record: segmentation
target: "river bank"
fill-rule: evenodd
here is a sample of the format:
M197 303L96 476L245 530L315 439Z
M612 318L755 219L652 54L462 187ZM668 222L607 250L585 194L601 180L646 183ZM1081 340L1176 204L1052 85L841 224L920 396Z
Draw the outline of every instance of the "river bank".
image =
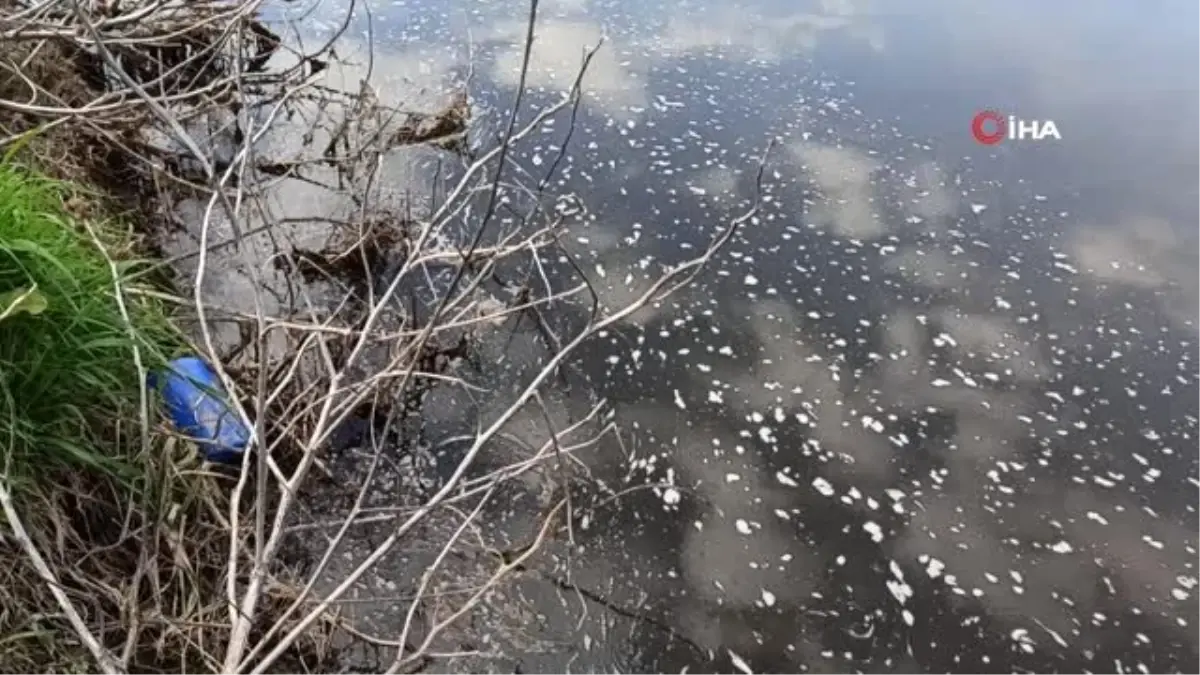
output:
M135 458L137 471L110 482L108 474L66 469L78 482L49 482L34 516L9 515L11 568L40 572L3 624L13 669L97 669L108 672L329 670L350 667L366 652L378 668L410 670L492 663L575 634L526 635L520 624L559 602L550 597L519 612L508 599L509 581L539 573L535 594L572 593L637 630L653 621L554 572L552 549L572 558L575 533L611 495L587 456L599 447L611 463L624 435L601 400L586 394L563 399L557 388L572 377L562 367L580 346L662 299L713 257L749 213L688 259L664 267L640 295L583 312L592 284L561 241L571 216L522 169L506 168L513 144L537 137L580 104L579 78L556 99L519 109L523 118L479 106L461 79L434 93L381 91L368 84L374 50L331 52L350 19L306 52L255 19L261 3L121 6L114 15L56 2L36 9L9 2L0 17L5 72L0 107L4 143L23 163L85 188L53 208L82 208L125 228L127 247L158 260L137 269L114 254L113 291L97 294L112 306L151 302L172 336L170 346L129 371L143 353L106 342L122 396L85 440L96 454ZM210 360L255 439L247 462L231 470L207 464L157 416L156 398L136 383L168 357L187 351ZM396 590L379 623L360 611L365 594ZM62 231L88 229L89 220L61 218ZM89 341L88 330L63 327L74 340ZM603 617L594 634L613 628Z
M201 462L195 447L164 421L147 379L175 356L205 351L196 341L196 312L188 309L188 283L166 257L163 234L176 226L173 202L207 189L169 141L169 128L226 110L234 80L262 70L261 58L270 54L270 33L230 12L255 7L215 4L126 6L121 14L63 3L0 2L0 324L0 398L3 402L0 561L7 573L0 594L0 670L7 672L217 672L230 636L231 561L245 557L231 546L239 504L229 496L238 476ZM205 61L230 46L220 38L220 27L238 27L227 39L255 38L260 42L238 61ZM284 660L289 671L320 660L310 648L324 633L320 626ZM285 571L271 568L281 579L262 602L268 616L288 581ZM177 49L180 38L210 49L206 55ZM263 80L259 84L281 86L288 76Z

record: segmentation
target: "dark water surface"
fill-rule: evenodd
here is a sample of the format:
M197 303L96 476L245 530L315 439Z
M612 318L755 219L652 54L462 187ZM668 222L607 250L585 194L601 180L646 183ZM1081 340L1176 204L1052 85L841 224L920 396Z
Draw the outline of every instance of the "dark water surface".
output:
M586 529L584 546L594 568L579 573L656 620L609 650L618 657L580 657L600 636L516 664L525 669L644 670L1196 672L1197 667L1197 455L1198 161L1196 2L969 2L548 0L543 2L529 82L538 101L569 86L584 49L606 36L586 83L589 94L552 187L587 207L570 231L611 306L632 298L663 265L692 255L753 199L756 159L773 138L761 210L692 287L590 346L577 365L638 438L616 479L638 486ZM475 97L499 110L512 98L524 29L525 3L402 1L373 4L377 84L463 72L469 41ZM971 116L988 107L1029 120L1053 120L1063 138L980 146L970 136ZM519 150L515 161L535 179L546 173L566 132L566 118Z

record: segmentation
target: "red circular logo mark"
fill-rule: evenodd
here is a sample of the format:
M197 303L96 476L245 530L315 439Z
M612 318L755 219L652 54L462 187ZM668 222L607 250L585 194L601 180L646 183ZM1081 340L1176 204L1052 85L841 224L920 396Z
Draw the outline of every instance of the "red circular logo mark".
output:
M976 114L972 120L971 127L972 134L977 142L986 145L994 145L999 143L1006 137L1007 129L1007 123L1005 117L995 111L987 110Z

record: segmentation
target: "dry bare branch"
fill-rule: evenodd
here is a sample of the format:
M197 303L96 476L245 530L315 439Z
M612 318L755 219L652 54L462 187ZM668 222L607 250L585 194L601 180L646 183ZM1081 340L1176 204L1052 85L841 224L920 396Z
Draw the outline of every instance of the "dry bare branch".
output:
M587 50L569 90L518 125L537 20L537 0L530 3L519 87L497 143L485 149L472 148L470 92L455 91L441 112L419 114L382 103L367 76L354 91L338 91L320 81L335 59L326 44L305 52L258 21L262 0L217 1L136 0L112 16L78 0L0 3L0 71L13 74L14 95L0 97L0 138L17 139L30 128L81 131L119 153L166 212L185 199L200 205L197 221L189 224L198 248L169 259L191 268L190 289L169 298L180 307L254 435L250 456L235 477L214 472L187 478L208 485L201 529L173 505L170 520L147 527L135 581L95 585L131 609L124 658L148 624L160 640L193 645L206 665L222 672L267 672L319 630L339 631L396 652L388 672L405 670L443 653L438 641L564 528L574 542L574 484L590 472L585 456L620 431L602 400L565 422L551 415L552 391L583 344L688 283L758 211L758 200L721 230L700 255L665 270L640 296L622 306L605 308L589 279L560 241L570 227L542 203L571 138L570 132L544 177L513 165L512 149L568 109L572 127L583 98L582 81L595 50ZM382 507L368 503L379 474L397 461L398 443L415 452L419 442L405 436L434 384L469 398L491 394L458 364L470 361L479 343L508 329L508 344L521 326L531 326L546 354L504 409L476 422L476 429L437 441L466 446L450 473L421 498ZM415 583L398 636L375 636L339 615L346 593L393 551L423 545L435 554ZM480 533L479 514L500 489L539 474L551 477L535 535L516 552L489 551ZM297 523L317 476L337 479L329 465L334 436L358 418L367 419L371 437L362 449L363 483L352 487L346 512L309 523ZM380 185L385 160L412 143L436 146L461 165L438 199L397 199ZM136 601L142 580L160 594L174 577L201 568L219 578L220 592L191 601L204 621L182 621L158 599L151 610ZM98 78L86 95L58 90L25 62L49 45L82 60ZM347 202L344 212L292 219L274 212L272 191L291 180ZM222 257L236 261L253 290L248 303L223 306L206 294L206 281L231 271L213 266ZM498 560L487 574L450 594L435 588L457 555L480 550ZM330 584L325 576L356 527L387 527L386 536ZM297 533L324 539L313 563L300 573L283 562ZM478 473L480 457L497 442L521 443L524 454ZM317 225L328 235L324 248L299 246L285 232ZM537 441L519 440L509 428L526 410L541 425ZM555 320L589 294L585 317L568 331ZM200 531L223 558L215 564L186 535ZM302 142L268 150L267 140L281 128ZM111 673L121 665L98 644L97 661ZM176 569L157 563L162 540ZM290 57L287 64L269 69L266 60L279 53ZM241 337L237 345L217 336L231 328ZM91 630L76 613L81 640Z

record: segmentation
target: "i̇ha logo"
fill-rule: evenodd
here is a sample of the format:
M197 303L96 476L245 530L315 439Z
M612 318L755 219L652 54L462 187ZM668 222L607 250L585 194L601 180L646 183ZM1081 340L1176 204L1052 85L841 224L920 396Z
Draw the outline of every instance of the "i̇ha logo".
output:
M972 134L977 142L984 145L995 145L1005 140L1042 140L1049 138L1061 141L1061 135L1054 121L1025 120L1012 115L1003 115L993 110L986 110L978 113L972 119L971 128Z

